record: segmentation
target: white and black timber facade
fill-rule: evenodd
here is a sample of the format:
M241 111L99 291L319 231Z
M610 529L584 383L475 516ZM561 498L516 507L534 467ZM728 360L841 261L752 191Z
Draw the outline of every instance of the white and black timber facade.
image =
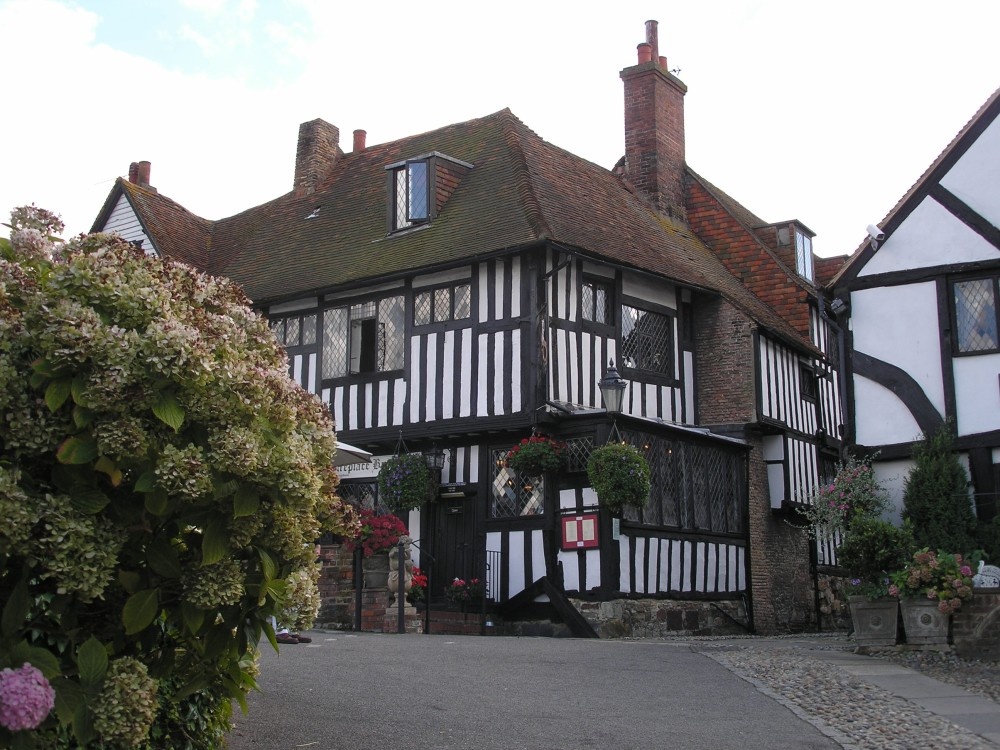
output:
M374 452L373 463L348 466L340 474L344 498L377 505L377 468L403 444L410 451L445 450L440 496L407 516L419 564L432 572L432 597L455 577L488 576L491 600L547 606L538 584L566 600L713 600L746 627L766 632L815 626L814 576L818 559L804 531L786 522L837 457L842 422L835 346L813 283L811 246L797 249L805 267L796 269L794 236L765 224L688 169L680 152L665 150L655 131L682 123L684 86L652 54L647 62L641 49L639 63L620 72L626 88L626 157L614 171L604 169L544 142L507 110L390 143L368 146L358 130L351 154L340 150L338 129L318 119L300 127L293 192L220 222L203 221L149 187L148 164L141 179L118 180L94 228L105 231L127 227L151 251L188 262L241 283L287 350L292 377L331 406L340 439ZM643 450L653 470L653 490L646 505L613 520L588 483L585 467L590 451L614 437ZM543 477L520 477L502 462L512 445L535 432L567 442L565 469ZM754 254L759 290L740 281L742 261L703 225L732 221L741 247ZM613 419L604 409L598 384L612 361L628 382L622 414ZM777 297L795 299L795 315L778 312ZM646 44L656 51L655 22L649 22Z

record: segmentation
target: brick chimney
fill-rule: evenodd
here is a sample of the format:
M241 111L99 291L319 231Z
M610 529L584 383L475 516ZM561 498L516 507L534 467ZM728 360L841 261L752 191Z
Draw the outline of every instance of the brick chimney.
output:
M153 192L157 190L150 185L151 164L149 161L130 162L128 177L128 181Z
M668 215L686 220L684 189L685 150L684 123L684 97L688 88L667 70L667 58L658 55L657 20L646 21L646 41L638 45L638 60L636 64L619 72L624 84L625 157L624 177L648 196L658 210Z
M299 129L293 189L297 195L307 195L313 193L321 179L326 176L335 164L339 148L339 129L321 119L318 119L301 124Z
M362 129L357 129L353 131L353 152L358 153L364 150L366 146L366 131Z

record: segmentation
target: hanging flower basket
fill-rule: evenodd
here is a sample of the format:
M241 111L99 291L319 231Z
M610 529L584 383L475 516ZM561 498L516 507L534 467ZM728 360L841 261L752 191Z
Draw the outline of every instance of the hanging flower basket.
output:
M378 475L379 496L381 501L394 512L408 511L419 506L433 496L436 485L422 455L418 453L409 453L392 457L383 464Z
M509 451L505 461L506 465L519 473L534 476L540 475L547 471L555 471L562 467L562 454L566 448L565 444L546 436L538 435L523 439Z
M620 513L625 506L640 508L646 504L650 493L650 470L647 460L637 449L630 445L609 444L596 449L591 453L588 463L587 472L590 483L602 504L614 513Z

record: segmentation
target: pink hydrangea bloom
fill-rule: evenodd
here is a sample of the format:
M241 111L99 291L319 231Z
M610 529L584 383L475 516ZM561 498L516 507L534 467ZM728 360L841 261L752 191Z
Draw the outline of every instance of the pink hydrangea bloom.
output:
M41 724L53 708L55 694L53 688L39 670L26 662L19 670L7 669L0 670L0 725L11 731L18 731L35 728Z

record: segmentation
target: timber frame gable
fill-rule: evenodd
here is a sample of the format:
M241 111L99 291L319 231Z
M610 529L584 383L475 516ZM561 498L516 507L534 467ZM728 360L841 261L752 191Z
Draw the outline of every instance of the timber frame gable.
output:
M1000 368L1000 322L996 312L1000 298L1000 204L996 178L1000 171L1000 92L998 88L876 228L880 236L870 234L826 288L847 335L845 393L851 416L847 438L856 452L878 454L877 470L891 486L895 503L901 508L902 478L912 465L913 442L949 422L956 431L956 449L968 469L980 520L995 516L1000 483L1000 393L997 379Z
M771 265L751 283L733 264L684 191L694 176L678 152L658 153L667 138L637 139L647 113L640 106L627 118L626 159L609 171L544 141L508 110L381 144L371 144L356 130L352 152L340 149L338 128L318 119L300 126L293 189L267 203L215 222L197 218L147 185L132 179L116 183L159 253L239 282L286 349L291 376L330 406L340 438L375 454L372 463L341 467L341 495L354 502L376 506L378 466L403 444L412 450L445 449L441 495L406 518L432 572L431 595L439 598L452 577L484 577L498 608L542 584L584 601L647 598L668 609L676 602L711 600L746 628L767 631L816 625L808 538L781 517L806 499L839 445L839 395L827 318L781 257L747 223L752 215L733 200L712 195L713 207ZM585 474L589 452L613 439L625 439L645 454L655 477L649 502L615 520L597 497ZM684 88L656 54L656 22L648 22L646 45L654 54L621 72L629 104L632 86L670 89L649 133L681 123ZM519 476L503 459L514 444L532 434L547 434L567 443L565 470L544 476ZM629 383L620 416L605 411L599 382L612 362ZM641 162L658 164L652 183L639 180L636 169ZM577 547L569 542L570 529L595 531ZM808 582L801 591L778 595L792 578ZM94 229L111 228L102 210Z

